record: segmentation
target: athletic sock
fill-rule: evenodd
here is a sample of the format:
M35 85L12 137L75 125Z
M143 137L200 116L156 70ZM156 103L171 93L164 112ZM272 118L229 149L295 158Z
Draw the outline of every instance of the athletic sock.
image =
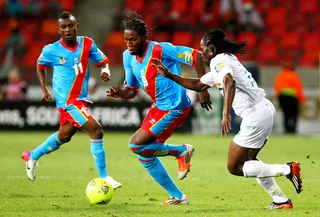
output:
M157 142L152 142L152 143L145 145L141 145L129 144L129 146L130 150L137 154L141 156L148 157L155 157L168 156L173 156L177 157L187 150L186 146L182 145L176 145L168 144Z
M288 201L288 199L283 193L275 181L274 178L270 177L265 177L267 178L258 178L256 179L259 184L264 188L273 199L273 202L278 203L282 203Z
M173 181L167 172L165 168L161 162L157 157L147 158L138 155L138 158L141 163L144 167L157 183L161 185L169 195L170 196L175 197L181 199L183 195L183 194Z
M106 170L106 159L105 150L103 144L103 140L101 139L91 139L91 152L93 156L98 172L100 178L104 178L109 175L108 174Z
M290 173L290 169L289 165L285 164L271 164L273 165L263 163L262 161L256 160L249 160L251 161L246 161L243 166L243 172L245 177L254 177L259 178L270 177L285 176L289 174Z
M58 133L56 132L49 136L46 141L45 141L40 145L38 147L31 151L30 156L31 159L33 160L37 160L42 156L45 154L48 154L58 149L58 148L65 143L58 139Z

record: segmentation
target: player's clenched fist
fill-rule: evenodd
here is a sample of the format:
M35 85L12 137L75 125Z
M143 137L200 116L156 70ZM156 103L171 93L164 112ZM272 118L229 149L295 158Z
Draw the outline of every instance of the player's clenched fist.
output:
M44 94L43 95L41 99L41 100L45 102L50 102L52 98L50 92L46 91L42 93Z

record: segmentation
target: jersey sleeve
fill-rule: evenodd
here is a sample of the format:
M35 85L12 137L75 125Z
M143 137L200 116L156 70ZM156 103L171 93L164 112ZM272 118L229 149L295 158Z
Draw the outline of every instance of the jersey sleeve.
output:
M92 62L96 64L97 67L99 67L104 63L108 63L108 59L105 55L97 46L93 40L92 39L92 44L89 54L89 58Z
M205 74L200 78L201 83L202 83L211 87L216 83L215 78L214 80L214 75L213 73L215 72L209 72Z
M37 61L37 67L41 69L47 69L52 66L52 59L50 55L51 51L50 53L51 47L53 45L46 45L42 50L42 51Z
M123 62L125 73L125 86L131 89L138 91L138 90L140 86L138 81L135 76L134 77L133 71L130 64L131 62L131 56L125 51L123 54Z
M216 80L221 83L223 83L223 80L226 74L230 73L233 77L233 71L229 63L226 59L227 58L220 58L216 59L212 59L212 60L210 63L210 69L212 73L215 73Z
M161 45L163 49L163 53L162 54L163 58L167 58L185 65L194 66L195 64L196 58L200 51L188 47L182 46L175 46L170 43L166 42L161 42L160 45Z

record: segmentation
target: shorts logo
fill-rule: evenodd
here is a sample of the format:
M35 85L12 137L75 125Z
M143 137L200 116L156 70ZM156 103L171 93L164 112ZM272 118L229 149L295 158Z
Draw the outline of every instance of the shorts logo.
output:
M66 59L62 57L59 58L59 62L62 66L63 65L66 63Z
M217 63L214 67L215 71L218 73L223 69L224 65L224 64L220 62L221 63Z
M155 119L151 119L149 122L153 125L156 121Z

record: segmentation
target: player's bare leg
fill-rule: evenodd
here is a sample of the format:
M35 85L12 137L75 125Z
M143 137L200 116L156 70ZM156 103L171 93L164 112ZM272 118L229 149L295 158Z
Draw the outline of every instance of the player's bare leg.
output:
M91 118L83 125L81 129L89 135L91 139L91 151L94 158L95 162L99 175L100 178L104 178L106 181L112 185L113 189L116 189L121 187L121 183L120 183L115 180L110 176L109 175L106 169L106 158L105 151L103 143L103 130L101 125L93 118Z
M283 193L272 177L279 176L286 176L289 178L290 174L295 173L288 164L276 165L271 165L265 164L257 158L257 155L261 149L253 149L247 148L240 146L233 142L229 146L228 163L228 169L230 173L236 175L241 176L252 177L256 177L258 182L269 194L273 199L273 203L266 208L273 209L289 209L293 207L291 202ZM299 175L299 179L301 182L300 175Z

